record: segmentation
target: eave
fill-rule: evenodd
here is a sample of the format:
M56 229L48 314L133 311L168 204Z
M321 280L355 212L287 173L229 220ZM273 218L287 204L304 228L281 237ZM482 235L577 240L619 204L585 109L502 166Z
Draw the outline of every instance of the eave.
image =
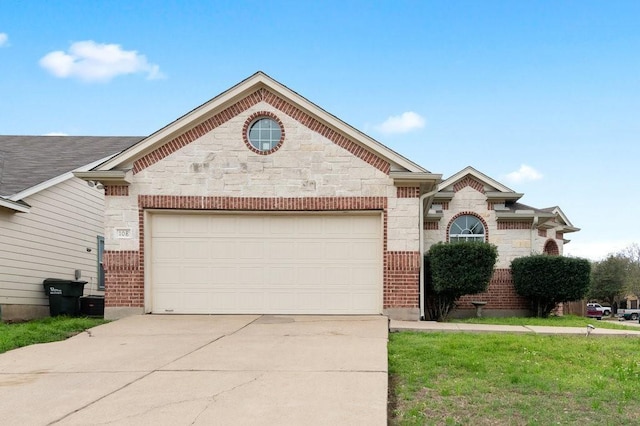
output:
M401 172L391 171L389 174L393 181L395 186L420 187L425 187L427 191L428 191L436 187L441 180L442 176L441 174L436 174L424 172Z
M580 228L575 227L571 226L562 226L558 228L558 232L564 233L568 233L580 231Z
M445 200L449 201L452 200L455 195L455 192L451 191L443 191L436 193L434 196L434 200Z
M517 201L525 195L523 193L507 192L489 191L484 193L488 200L502 200Z
M425 214L424 221L427 222L436 222L440 221L443 217L444 216L442 212L435 212L429 211L429 212Z
M104 185L122 185L127 186L131 183L127 171L121 170L98 170L94 171L73 172L74 176L83 180L90 182L100 183Z
M10 210L14 212L24 213L28 213L31 207L25 204L7 199L3 197L0 197L0 208L4 208Z
M555 215L550 213L538 213L531 211L520 211L513 212L511 211L507 212L495 211L497 220L501 221L535 220L533 219L538 218L538 226L539 226L551 219L555 218Z

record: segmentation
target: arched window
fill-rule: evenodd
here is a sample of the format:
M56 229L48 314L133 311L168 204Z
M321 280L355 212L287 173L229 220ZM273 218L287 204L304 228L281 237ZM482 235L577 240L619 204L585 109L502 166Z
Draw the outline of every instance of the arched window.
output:
M455 242L472 241L485 242L485 231L484 226L481 220L475 216L471 215L463 215L456 218L451 224L449 228L449 242Z

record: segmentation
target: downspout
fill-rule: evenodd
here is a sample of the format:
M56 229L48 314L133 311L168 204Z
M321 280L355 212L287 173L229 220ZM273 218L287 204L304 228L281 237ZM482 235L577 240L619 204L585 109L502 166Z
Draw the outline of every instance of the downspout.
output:
M533 255L534 253L534 239L535 239L534 235L534 231L537 227L539 220L538 215L534 215L534 216L531 229L530 238L530 254Z
M424 245L424 225L425 211L424 200L435 195L438 192L437 188L436 190L426 193L420 196L419 199L420 206L419 207L419 245L420 265L419 288L419 292L420 320L425 320L424 294L424 252L425 254Z

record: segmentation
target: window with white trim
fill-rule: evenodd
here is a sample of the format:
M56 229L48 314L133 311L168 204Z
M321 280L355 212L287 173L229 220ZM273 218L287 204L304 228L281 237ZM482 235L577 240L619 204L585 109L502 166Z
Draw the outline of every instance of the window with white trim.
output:
M470 241L485 242L485 231L484 226L481 220L475 216L471 215L463 215L456 218L451 225L449 229L449 242L466 242Z

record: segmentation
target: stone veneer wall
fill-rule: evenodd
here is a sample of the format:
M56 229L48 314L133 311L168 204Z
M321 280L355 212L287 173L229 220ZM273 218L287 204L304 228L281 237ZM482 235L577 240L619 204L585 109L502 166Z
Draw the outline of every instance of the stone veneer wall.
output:
M384 221L383 260L383 308L417 309L419 305L419 190L415 188L396 188L389 175L390 164L269 92L263 89L226 109L136 161L131 186L109 186L105 187L107 212L105 219L106 308L144 308L144 213L146 209L261 211L335 211L380 210ZM248 149L243 138L243 128L256 113L278 118L285 131L286 137L277 151L269 155L257 155ZM117 229L131 229L131 239L116 239Z

